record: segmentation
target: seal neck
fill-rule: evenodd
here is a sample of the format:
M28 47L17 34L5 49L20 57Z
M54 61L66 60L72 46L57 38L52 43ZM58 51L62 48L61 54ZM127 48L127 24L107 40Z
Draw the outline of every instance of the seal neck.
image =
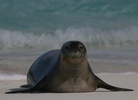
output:
M60 67L59 68L60 72L59 70L60 74L61 74L67 78L76 77L77 78L78 77L82 77L88 74L89 70L89 68L88 64L87 59L84 58L81 63L77 64L72 64L68 62L62 60L66 60L61 58L60 59Z

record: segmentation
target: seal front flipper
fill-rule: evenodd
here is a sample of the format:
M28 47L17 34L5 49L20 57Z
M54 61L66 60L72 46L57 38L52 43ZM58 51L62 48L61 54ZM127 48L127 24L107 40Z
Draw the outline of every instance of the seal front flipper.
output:
M96 76L95 77L97 81L97 88L102 88L107 89L111 91L135 91L133 89L129 89L117 87L110 85L106 83Z
M19 93L30 93L34 91L34 89L32 88L28 88L30 89L19 89L8 92L5 92L5 94L6 94Z
M19 90L14 90L9 92L5 92L5 94L18 93L28 93L32 92L32 89L17 89Z
M25 89L20 89L22 88L14 90L9 92L5 92L5 94L20 93L31 93L35 92L38 88L39 85L41 81L38 83L33 87L32 87Z

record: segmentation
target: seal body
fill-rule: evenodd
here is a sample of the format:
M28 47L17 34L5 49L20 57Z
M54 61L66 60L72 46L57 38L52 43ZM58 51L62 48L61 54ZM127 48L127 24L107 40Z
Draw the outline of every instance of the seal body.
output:
M52 76L53 76L57 73L58 69L58 63L59 59L58 61L59 53L61 51L57 50L52 50L54 51L50 51L44 54L37 59L32 65L28 72L27 77L27 84L31 87L35 86L39 81L44 80L43 78L45 78L45 81L49 81L50 78L51 80Z
M23 92L21 93L34 92L64 92L62 93L71 92L92 92L96 90L98 88L104 88L113 91L134 91L131 89L120 88L118 87L112 86L106 83L96 76L93 72L87 60L87 54L86 47L81 42L77 41L68 41L62 46L61 50L53 50L46 53L40 56L32 65L28 72L27 77L27 85L22 86L24 87L28 87L22 90L18 90L9 92L6 93L18 93Z
M78 42L72 42L71 46L70 44L69 46L67 42L64 46L63 46L61 50L53 50L44 54L41 56L34 62L27 75L27 82L30 87L32 87L36 85L39 81L43 80L43 82L39 85L39 89L42 91L47 92L86 92L95 91L97 87L96 84L96 82L94 76L90 75L92 74L92 72L89 65L88 64L86 56L86 50L83 44L82 44ZM79 47L80 45L81 47L81 48ZM72 49L69 48L71 47Z

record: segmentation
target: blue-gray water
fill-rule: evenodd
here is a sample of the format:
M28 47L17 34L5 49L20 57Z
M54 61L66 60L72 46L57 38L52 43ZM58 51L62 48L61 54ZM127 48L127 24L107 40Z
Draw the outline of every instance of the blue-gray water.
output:
M138 45L138 11L137 0L67 0L10 0L0 0L0 50L4 50L37 49L50 49L60 47L65 41L70 40L79 40L88 45L91 49L100 48L136 48Z

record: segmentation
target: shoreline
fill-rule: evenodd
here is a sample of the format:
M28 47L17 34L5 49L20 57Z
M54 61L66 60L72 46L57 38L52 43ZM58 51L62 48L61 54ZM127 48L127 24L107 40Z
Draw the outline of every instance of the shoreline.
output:
M27 76L23 74L17 74L11 73L13 74L9 73L11 74L4 74L0 73L0 81L15 81L26 80L26 78ZM122 76L127 75L138 75L138 73L134 72L130 72L118 73L111 73L106 72L102 73L95 73L95 75L100 76L106 76L110 75L115 76L124 75Z
M130 72L134 72L138 73L138 50L104 50L100 50L98 51L89 51L87 55L88 61L93 70L94 73L107 73L105 72L114 73L119 73ZM38 52L25 51L21 51L21 52L2 53L1 51L0 56L0 73L3 74L21 74L26 75L30 67L37 58L45 52L40 51Z

